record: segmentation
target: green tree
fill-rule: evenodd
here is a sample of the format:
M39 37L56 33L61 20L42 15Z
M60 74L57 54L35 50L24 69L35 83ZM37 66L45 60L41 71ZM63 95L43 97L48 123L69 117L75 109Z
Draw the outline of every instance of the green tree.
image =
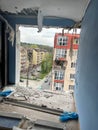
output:
M44 75L45 72L46 74L50 72L52 68L52 54L48 54L42 62L41 65L41 71Z

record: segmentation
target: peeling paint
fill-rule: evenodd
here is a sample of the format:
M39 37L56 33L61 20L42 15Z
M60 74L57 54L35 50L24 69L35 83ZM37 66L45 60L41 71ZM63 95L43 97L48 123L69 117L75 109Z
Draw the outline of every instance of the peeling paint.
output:
M1 14L5 14L9 15L7 14L11 15L9 14L16 15L24 15L28 16L26 15L33 16L37 16L38 12L38 10L37 9L27 8L23 8L19 13L18 11L18 7L15 7L16 11L16 13L12 13L7 11L2 11L0 8L0 12Z
M18 14L25 15L37 16L38 12L38 10L30 8L26 8L22 9L19 13L18 11Z

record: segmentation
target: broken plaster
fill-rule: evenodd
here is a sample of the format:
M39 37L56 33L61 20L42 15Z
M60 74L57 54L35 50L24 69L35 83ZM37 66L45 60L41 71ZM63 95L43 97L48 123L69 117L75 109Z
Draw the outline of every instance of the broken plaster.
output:
M6 23L7 27L6 28L6 32L9 33L9 37L8 40L12 43L12 47L14 43L14 38L15 34L14 29L12 27L5 18L1 15L0 14L0 19L1 19Z

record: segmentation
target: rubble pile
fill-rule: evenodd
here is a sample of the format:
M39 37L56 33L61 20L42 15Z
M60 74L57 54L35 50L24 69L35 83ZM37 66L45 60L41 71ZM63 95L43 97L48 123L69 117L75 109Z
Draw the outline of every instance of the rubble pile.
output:
M66 92L58 93L49 91L45 91L32 88L22 87L15 87L15 93L9 97L12 98L19 100L23 100L28 103L34 104L42 106L45 106L51 108L57 109L61 109L65 111L75 111L75 106L73 94L72 92Z

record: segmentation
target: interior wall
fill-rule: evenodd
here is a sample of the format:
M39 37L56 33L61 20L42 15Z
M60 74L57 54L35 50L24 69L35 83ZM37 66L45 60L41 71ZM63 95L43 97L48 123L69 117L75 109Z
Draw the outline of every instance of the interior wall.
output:
M80 37L80 45L78 58L77 73L76 81L75 94L77 107L79 115L80 122L80 126L81 130L97 130L98 128L98 0L92 0L87 10L82 23L82 29Z
M8 54L7 52L8 60L8 84L15 84L15 80L16 76L15 74L16 62L16 31L15 34L15 39L13 45L12 44L9 40L7 41L8 47ZM15 25L11 24L10 24L13 28L15 31Z
M7 84L7 76L8 72L7 63L8 59L7 54L7 43L6 45L7 39L6 41L7 34L5 30L6 28L6 26L4 22L0 20L0 89L2 86L6 86Z
M0 20L0 89L2 85L1 74L1 49L2 45L1 47L2 38L1 40L2 30L2 24Z

